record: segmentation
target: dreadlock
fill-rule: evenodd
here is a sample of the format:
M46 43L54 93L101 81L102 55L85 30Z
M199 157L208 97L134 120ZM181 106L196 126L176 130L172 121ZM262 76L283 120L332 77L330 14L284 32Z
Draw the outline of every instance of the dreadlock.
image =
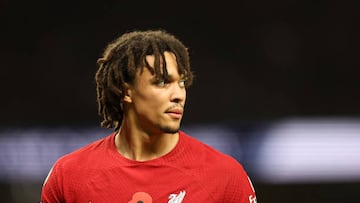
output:
M193 74L190 69L189 53L183 43L174 36L162 30L149 30L145 31L135 31L126 33L116 39L107 45L102 57L97 60L99 67L95 77L98 107L98 114L104 118L101 123L101 127L119 129L123 118L122 100L124 97L125 88L124 84L128 83L132 84L138 71L142 72L145 66L156 78L167 78L167 70L164 52L168 51L175 54L179 73L185 76L187 80L186 86L188 87L192 84ZM146 55L155 55L154 67L151 67L146 60Z

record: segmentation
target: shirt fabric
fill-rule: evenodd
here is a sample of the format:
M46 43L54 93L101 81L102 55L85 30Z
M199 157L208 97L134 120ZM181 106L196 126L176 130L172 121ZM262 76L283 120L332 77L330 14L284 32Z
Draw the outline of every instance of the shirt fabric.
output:
M125 158L117 151L115 144L115 133L92 143L62 157L56 161L44 183L41 196L42 203L161 203L256 203L255 191L247 174L240 163L230 156L215 149L180 131L179 136L179 141L172 151L161 157L147 161L136 161Z

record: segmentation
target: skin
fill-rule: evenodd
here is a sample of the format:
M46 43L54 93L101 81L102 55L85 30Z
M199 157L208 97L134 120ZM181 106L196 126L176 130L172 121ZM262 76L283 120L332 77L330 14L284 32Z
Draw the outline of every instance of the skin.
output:
M119 153L129 159L139 161L146 161L160 157L171 151L176 145L179 139L179 130L186 98L185 80L178 72L178 68L175 55L169 52L164 52L165 59L169 78L165 81L157 80L146 67L142 72L138 72L133 84L126 84L126 94L123 100L124 110L124 118L120 129L115 138L115 143ZM154 63L154 56L150 55L145 58L152 67Z

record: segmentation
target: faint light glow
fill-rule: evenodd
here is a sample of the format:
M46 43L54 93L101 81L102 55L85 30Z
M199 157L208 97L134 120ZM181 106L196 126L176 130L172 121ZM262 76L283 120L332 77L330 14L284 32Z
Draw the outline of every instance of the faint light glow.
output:
M223 126L219 125L200 125L198 126L192 126L184 130L191 136L216 149L224 153L232 156L237 159L242 159L242 153L243 155L241 144L239 137L242 135L238 132L228 127Z
M103 130L95 128L74 129L68 128L32 128L30 129L9 129L0 131L0 181L10 181L14 182L21 181L38 181L44 179L51 167L59 157L63 155L79 148L107 134Z
M262 140L254 167L259 178L266 181L277 182L313 182L336 181L351 181L360 180L360 121L335 119L323 120L313 120L290 120L278 123L271 127Z
M47 128L8 129L4 130L0 130L0 181L9 181L13 182L22 181L35 181L44 180L50 169L57 159L64 155L103 137L109 135L111 131L95 127L87 127L74 129L72 128ZM196 127L186 128L186 132L192 136L219 150L229 154L238 153L240 148L234 132L223 127L215 126L198 126Z
M247 171L253 179L266 182L281 183L352 181L360 181L360 120L330 119L292 119L265 125L261 124L244 130L240 126L212 125L202 125L183 127L186 133L223 152L232 156L246 166ZM43 181L51 167L59 157L110 134L112 130L95 127L84 127L80 128L38 128L16 129L0 129L0 181Z

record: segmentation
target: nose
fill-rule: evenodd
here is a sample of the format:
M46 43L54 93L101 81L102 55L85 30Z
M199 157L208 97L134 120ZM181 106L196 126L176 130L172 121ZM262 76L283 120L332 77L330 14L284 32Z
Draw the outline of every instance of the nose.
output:
M176 83L174 83L171 89L171 101L173 102L180 103L185 101L186 97L186 88L181 86L180 84Z

